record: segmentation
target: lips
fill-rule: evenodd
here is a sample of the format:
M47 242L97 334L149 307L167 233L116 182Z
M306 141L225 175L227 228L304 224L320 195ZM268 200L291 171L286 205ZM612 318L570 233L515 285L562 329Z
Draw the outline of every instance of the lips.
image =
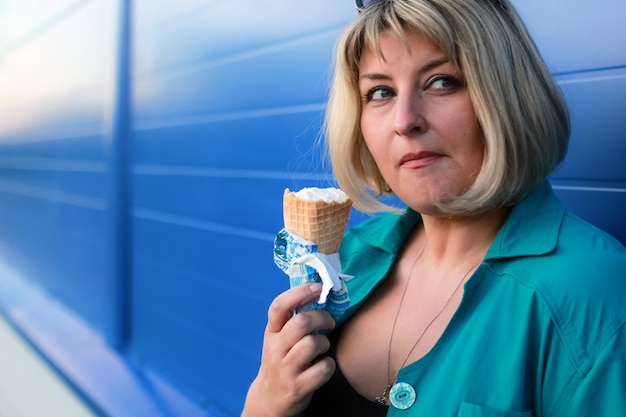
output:
M410 153L406 154L401 158L400 162L400 166L404 168L409 168L414 169L423 168L431 165L443 157L443 155L435 152L423 151L418 153Z

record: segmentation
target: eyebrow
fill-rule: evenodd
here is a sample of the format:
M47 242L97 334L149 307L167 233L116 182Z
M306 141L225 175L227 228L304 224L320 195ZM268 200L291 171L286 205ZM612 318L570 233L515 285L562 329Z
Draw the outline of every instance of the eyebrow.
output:
M450 63L449 59L445 57L436 58L428 62L419 69L418 73L420 76L430 71L448 63ZM359 76L359 80L365 79L372 80L387 80L391 78L388 75L376 73L366 73Z

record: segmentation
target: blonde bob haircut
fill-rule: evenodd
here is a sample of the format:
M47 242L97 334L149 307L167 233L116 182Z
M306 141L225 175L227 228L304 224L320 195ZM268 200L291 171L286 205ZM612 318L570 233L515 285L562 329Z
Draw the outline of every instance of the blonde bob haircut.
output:
M378 40L383 32L391 31L403 39L408 48L407 32L419 33L429 38L463 74L475 113L482 130L485 148L482 166L473 183L461 195L453 196L437 203L444 213L457 214L475 213L516 203L547 177L565 157L570 133L570 123L567 105L558 86L546 66L535 44L515 9L505 0L382 0L365 7L345 30L336 47L333 81L327 106L325 125L326 141L334 174L338 184L353 200L356 208L364 212L393 211L398 210L383 202L383 197L394 195L379 170L364 141L360 127L361 101L359 89L359 65L362 52L368 46L383 56Z

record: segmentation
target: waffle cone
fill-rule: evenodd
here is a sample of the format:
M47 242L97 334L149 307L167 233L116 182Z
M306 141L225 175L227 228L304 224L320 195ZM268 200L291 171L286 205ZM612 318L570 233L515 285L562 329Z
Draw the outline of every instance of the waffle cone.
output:
M303 200L296 197L295 193L286 189L283 198L283 210L285 230L317 244L319 252L326 254L336 253L344 235L353 201L348 198L345 202L331 202L307 200Z

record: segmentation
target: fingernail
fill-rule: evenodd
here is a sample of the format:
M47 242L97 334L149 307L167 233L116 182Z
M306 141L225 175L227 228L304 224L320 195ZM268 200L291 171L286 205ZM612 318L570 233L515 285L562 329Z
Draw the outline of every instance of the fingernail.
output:
M320 292L322 288L322 284L320 283L313 283L315 284L311 284L309 288L310 288L311 292L316 293L316 292Z

